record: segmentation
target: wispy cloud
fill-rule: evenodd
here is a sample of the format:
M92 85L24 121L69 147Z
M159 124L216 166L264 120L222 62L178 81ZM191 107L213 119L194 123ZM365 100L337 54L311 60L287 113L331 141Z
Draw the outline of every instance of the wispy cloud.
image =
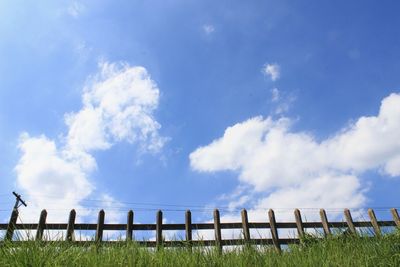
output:
M74 48L75 52L78 57L78 59L82 62L86 61L89 57L92 52L92 47L88 45L85 41L79 41L74 44Z
M85 9L85 6L81 3L77 1L73 1L67 8L67 13L71 16L75 18L78 18Z
M292 104L296 99L295 95L292 93L288 94L284 92L282 93L279 89L275 87L276 88L271 89L271 101L274 106L275 106L274 113L274 114L279 115L280 115L284 114L288 112Z
M44 135L33 137L26 133L21 135L19 146L22 155L16 167L18 186L26 192L31 206L24 210L26 216L35 217L39 208L56 209L48 215L54 219L66 219L67 213L66 209L79 208L82 216L89 214L90 210L79 204L96 190L94 181L88 178L92 172L96 170L97 164L92 152L98 150L106 150L119 142L126 142L138 145L141 151L156 152L162 148L166 139L159 135L160 124L154 119L153 112L157 108L159 99L159 90L157 86L143 67L132 67L125 63L114 63L102 62L99 73L90 78L83 91L82 99L83 105L79 111L70 113L65 115L65 121L68 128L67 134L59 141L50 139ZM57 196L56 200L50 201L42 196ZM105 199L112 199L108 195Z
M203 28L202 26L204 32L208 35L213 34L211 33L215 32L215 27L213 25L209 24L205 24L204 26L203 24Z
M77 1L73 1L67 8L67 13L71 16L75 18L78 18L85 10L85 6L81 3Z
M280 67L278 64L274 63L268 63L264 65L262 69L262 73L267 76L273 81L275 81L279 79L280 77Z
M274 88L272 89L271 90L271 101L274 102L278 102L280 99L280 90L279 92L278 88Z

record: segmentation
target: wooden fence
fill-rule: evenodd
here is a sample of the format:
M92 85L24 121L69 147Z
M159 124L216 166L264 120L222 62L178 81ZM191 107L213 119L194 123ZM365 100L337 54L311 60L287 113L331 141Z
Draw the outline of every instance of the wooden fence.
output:
M321 208L320 212L321 222L303 222L300 210L296 209L294 211L295 222L276 222L274 211L271 208L268 212L269 222L248 222L247 210L243 209L241 213L241 222L229 223L220 221L220 214L218 209L214 210L214 223L193 223L190 210L185 211L185 224L162 224L162 210L156 213L156 224L134 224L134 214L132 210L127 213L127 224L104 224L105 214L104 210L99 211L97 224L79 223L75 223L76 214L75 210L71 210L69 217L68 223L46 223L47 211L43 210L40 215L38 223L27 223L21 224L17 223L18 215L18 211L14 210L11 215L10 220L8 224L0 224L0 230L6 230L5 240L13 242L25 242L23 241L16 241L13 237L15 230L36 230L35 240L53 242L44 238L44 230L66 230L65 241L77 244L100 243L120 243L133 240L133 231L156 231L156 241L134 241L141 245L148 247L160 247L197 246L215 246L221 250L223 246L230 245L241 245L245 244L264 245L273 245L279 252L281 249L281 245L300 243L300 238L279 238L278 229L296 229L299 237L305 236L305 229L322 229L325 236L332 235L332 229L338 228L345 229L348 234L358 235L357 228L363 228L368 227L373 229L373 233L377 236L382 235L381 228L387 226L400 228L400 221L397 209L392 208L391 212L393 219L392 221L378 221L372 208L368 210L370 221L353 221L350 210L344 209L344 215L345 221L339 222L329 222L325 210ZM107 241L103 240L103 232L106 230L115 230L126 231L126 241ZM95 230L95 237L93 241L74 241L74 230ZM162 232L170 230L185 230L185 240L171 240L167 241L163 240ZM192 235L193 230L214 230L215 239L211 240L193 240ZM223 239L221 233L222 229L239 229L242 233L242 239ZM269 229L271 233L271 238L251 238L250 229Z

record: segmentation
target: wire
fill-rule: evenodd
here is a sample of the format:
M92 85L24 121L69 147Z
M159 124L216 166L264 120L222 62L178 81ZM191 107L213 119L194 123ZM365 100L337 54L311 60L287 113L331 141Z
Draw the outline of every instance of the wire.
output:
M101 209L115 211L128 211L128 209L124 207L110 207L106 208L99 206L82 206L82 208L78 208L74 210L82 210L82 211L90 209ZM137 208L132 208L133 211L157 211L161 209L156 208L147 208L135 207ZM185 209L162 209L162 211L167 212L171 211L172 212L184 212L187 210ZM200 212L213 211L213 209L193 209L190 211L195 212ZM71 209L55 208L49 208L45 210L52 211L58 211L69 210Z
M111 200L97 199L89 199L67 198L62 198L69 200L76 200L80 202L93 202L110 203L131 205L144 206L170 207L185 208L198 208L202 210L215 210L208 205L195 205L189 204L185 205L179 204L152 203L146 202L131 202ZM320 210L320 208L304 207L287 207L283 208L270 208L275 211L291 210L291 211L297 208L301 210ZM351 208L354 209L365 209L372 208L376 210L384 210L394 208L393 206L389 207L381 206L376 207L363 207ZM30 195L41 198L60 199L60 197L56 196L42 195L34 194ZM226 206L219 206L218 209L221 210L242 210L238 208L233 208ZM346 207L342 208L326 208L325 211L343 211ZM268 210L269 208L258 208L260 209L249 208L249 210ZM180 209L170 209L176 211L183 211ZM147 210L159 210L154 208L150 208ZM139 207L144 210L145 208ZM92 206L95 207L100 207L98 206ZM167 210L166 208L162 210ZM82 206L86 205L79 205Z
M172 204L157 203L139 202L129 202L113 200L95 199L89 199L69 198L61 198L63 199L72 200L76 200L82 202L98 202L109 203L128 204L133 205L154 206L160 206L181 207L196 207L201 208L206 206L204 205L192 205ZM41 198L60 199L60 197L58 196L40 195L32 194L29 196L33 196Z
M75 210L100 209L118 211L127 211L128 208L138 212L155 211L161 210L167 212L185 212L189 207L192 212L211 212L216 208L223 212L233 213L234 212L240 212L243 208L235 208L224 206L213 207L209 205L193 205L171 204L160 203L138 202L132 202L111 200L97 199L61 198L68 200L76 200L80 203L76 205L82 208L78 208ZM276 213L292 213L295 208L297 208L303 211L319 211L321 208L307 207L287 207L283 208L272 208ZM378 207L360 207L350 209L352 210L361 210L371 208L377 211L386 211L392 208L400 208L391 206L391 207L380 206ZM60 199L60 197L47 195L33 194L27 195L35 198L56 199ZM341 213L346 208L326 208L325 211L332 213ZM270 208L247 208L248 211L268 211ZM70 209L54 207L53 209L50 204L48 210L59 211L68 210ZM105 203L108 205L114 205L114 207L104 207ZM88 202L94 202L92 205L86 204ZM166 207L168 208L161 208Z

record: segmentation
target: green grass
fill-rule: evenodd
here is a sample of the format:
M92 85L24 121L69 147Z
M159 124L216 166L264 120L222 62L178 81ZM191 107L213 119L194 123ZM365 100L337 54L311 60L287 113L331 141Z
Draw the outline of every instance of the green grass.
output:
M355 237L342 235L325 239L319 239L312 237L305 238L301 245L294 245L280 253L275 252L270 245L259 249L249 248L237 248L233 251L225 252L221 255L213 248L207 248L195 249L191 252L184 248L166 249L155 251L139 247L134 243L122 245L104 246L98 247L94 246L80 247L66 244L58 245L33 242L22 242L17 248L11 243L3 243L0 248L0 266L175 266L181 267L190 266L400 266L400 231L380 237Z

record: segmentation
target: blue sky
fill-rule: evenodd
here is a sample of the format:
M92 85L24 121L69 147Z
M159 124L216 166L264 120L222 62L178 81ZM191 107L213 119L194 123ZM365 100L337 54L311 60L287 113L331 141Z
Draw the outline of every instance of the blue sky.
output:
M400 206L396 196L399 185L400 145L397 140L400 135L400 75L400 20L397 13L399 5L396 1L334 1L152 1L2 1L0 5L0 172L1 218L7 220L13 201L10 191L19 191L31 203L25 218L36 218L42 208L53 207L54 220L62 220L70 207L78 204L87 220L94 218L90 208L95 204L110 210L116 220L129 209L145 208L184 209L195 205L203 207L230 207L232 212L224 211L227 217L237 213L235 209L245 207L252 209L254 218L262 218L264 208L349 208ZM120 113L100 108L97 101L110 103L113 96L126 94L133 98L124 105L141 110L114 124ZM90 126L77 133L70 129L94 122L79 113L87 107L102 112L101 132ZM137 83L128 84L125 91L121 92L110 82L117 77L148 82L136 99ZM44 152L46 145L55 144L53 159L67 169L57 168ZM154 211L141 211L140 220L154 221ZM183 213L169 211L167 219L178 221L183 218ZM309 197L301 197L307 190L328 191L327 197L311 192ZM89 158L97 167L82 167L83 157ZM109 93L96 98L97 88L102 86ZM86 107L82 99L85 92L93 98ZM69 192L59 180L74 184ZM27 141L37 142L35 147L22 148ZM76 124L65 123L68 116L72 116ZM81 179L73 180L73 174L80 174ZM151 145L158 142L157 148L149 149ZM169 207L164 204L176 204L180 207ZM104 136L96 140L96 133Z

